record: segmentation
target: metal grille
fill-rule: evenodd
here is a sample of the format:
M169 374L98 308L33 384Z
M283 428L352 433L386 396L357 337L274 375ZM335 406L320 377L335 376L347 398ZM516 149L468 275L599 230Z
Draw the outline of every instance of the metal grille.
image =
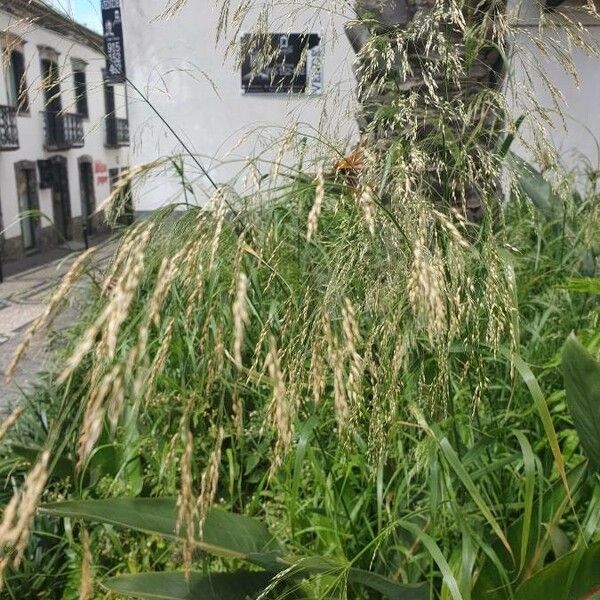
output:
M19 143L16 114L16 108L9 106L0 106L0 150L15 150L19 148Z
M107 117L106 124L106 146L112 148L120 147L129 145L129 125L127 119L112 117Z
M83 119L81 115L70 113L66 113L44 112L45 136L45 145L47 150L62 150L72 148L84 147L84 138Z

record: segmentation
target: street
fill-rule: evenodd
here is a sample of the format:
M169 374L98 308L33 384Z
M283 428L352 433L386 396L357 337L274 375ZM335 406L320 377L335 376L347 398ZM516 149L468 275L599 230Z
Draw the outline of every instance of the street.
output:
M50 368L50 354L47 347L47 332L40 335L34 340L18 367L12 382L8 386L4 379L4 373L30 324L43 312L55 286L80 253L74 253L68 256L9 277L0 286L0 371L2 375L0 386L0 416L5 414L10 408L35 381L38 374ZM77 308L85 299L86 278L82 278L76 287L77 291L72 294L66 307L59 315L53 326L56 331L65 328L71 324L78 313ZM116 241L109 241L102 244L97 250L93 260L94 267L101 268L109 261L115 246Z

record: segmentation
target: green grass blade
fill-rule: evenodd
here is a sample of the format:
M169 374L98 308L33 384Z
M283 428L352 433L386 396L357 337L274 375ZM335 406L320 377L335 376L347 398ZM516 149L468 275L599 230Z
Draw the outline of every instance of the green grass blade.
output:
M535 457L531 446L525 435L521 432L516 432L516 436L521 447L523 458L525 485L524 496L523 525L521 535L520 571L524 568L527 558L527 551L528 549L534 503L535 481Z
M424 532L420 527L413 523L406 521L400 521L400 526L409 531L422 542L441 572L445 583L453 599L454 600L464 600L459 588L458 583L447 561L443 555L438 545L433 538Z
M570 498L570 492L565 469L564 459L561 451L556 432L544 395L536 378L530 368L519 355L513 354L512 359L524 382L527 386L529 390L539 415L552 452L557 470Z
M505 535L500 526L488 507L470 476L462 464L458 456L446 437L440 441L441 449L446 459L469 493L469 494L479 509L507 550L512 556L512 551Z

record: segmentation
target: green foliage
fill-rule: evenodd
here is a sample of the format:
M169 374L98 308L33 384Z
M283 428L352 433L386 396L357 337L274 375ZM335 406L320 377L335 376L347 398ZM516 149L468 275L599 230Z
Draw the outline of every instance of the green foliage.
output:
M201 598L205 600L236 600L254 595L268 584L270 576L263 573L240 571L231 573L206 576L199 573L191 573L188 579L184 573L156 573L132 575L125 575L113 578L104 584L109 591L125 596L139 598L146 600L154 599L169 600L195 600Z
M183 539L177 530L177 500L169 498L113 498L102 500L81 500L42 505L40 509L42 513L63 517L87 519L134 529L142 532L174 539ZM215 555L248 561L267 568L272 568L281 553L279 546L265 526L253 519L214 508L209 513L204 525L202 541L197 541L198 548Z
M582 257L590 245L587 226L595 213L596 195L583 202L567 197L553 219L536 212L528 201L516 198L503 209L503 228L473 227L432 208L376 205L373 236L350 188L344 182L295 177L265 207L242 201L237 216L191 208L175 217L170 207L137 226L122 242L121 251L134 241L109 269L110 286L93 297L91 306L58 350L64 367L103 311L114 308L111 295L139 245L144 250L140 280L117 334L113 354L105 353L105 329L94 332L97 341L60 382L55 376L41 395L53 411L43 432L19 424L4 452L20 469L13 480L16 489L43 446L53 448L53 472L35 528L55 528L50 548L54 562L26 559L22 569L38 572L46 598L71 600L80 578L82 522L89 530L98 599L104 584L117 592L144 598L165 586L164 597L187 597L181 548L188 540L185 515L180 515L183 481L191 482L193 505L200 512L217 455L214 503L200 536L198 514L191 513L194 550L190 566L193 585L217 591L240 578L267 598L286 597L421 600L501 600L519 598L556 577L554 569L579 573L572 594L590 593L596 583L586 576L583 549L596 547L599 540L600 494L591 432L593 374L565 340L573 330L593 353L600 343L598 306L593 297L568 288L564 283L582 276ZM123 391L106 399L98 438L81 460L81 442L97 382L116 373L108 389ZM241 273L248 279L239 364L235 355ZM317 194L324 194L317 230L309 241L305 225ZM164 281L169 283L157 314L148 320L149 307ZM15 569L6 580L16 599L24 585ZM443 307L433 306L425 292L438 289ZM415 254L426 258L417 271ZM417 273L431 286L421 289Z
M575 336L571 334L565 345L562 357L562 367L564 376L567 402L583 448L592 466L596 471L600 472L600 364L588 353Z

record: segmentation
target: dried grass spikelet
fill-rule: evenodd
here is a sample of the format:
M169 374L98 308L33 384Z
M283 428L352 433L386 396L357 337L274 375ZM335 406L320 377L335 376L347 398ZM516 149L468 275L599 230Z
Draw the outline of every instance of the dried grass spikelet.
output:
M273 461L271 467L271 474L282 464L284 454L286 453L292 442L293 430L293 408L287 398L286 393L285 379L281 367L279 354L274 336L270 335L269 350L265 360L265 367L273 383L272 399L269 408L270 423L276 433L276 440Z
M159 269L156 279L157 282L150 299L148 311L148 320L158 328L160 321L160 312L171 287L173 281L179 270L179 262L181 257L179 252L171 260L164 259Z
M3 422L0 426L0 442L5 437L8 432L16 422L22 413L24 409L21 407L16 407L12 412Z
M5 372L6 382L10 382L20 361L28 349L34 337L43 330L51 325L57 313L57 309L73 286L77 280L81 277L84 272L86 264L92 255L96 250L96 248L91 248L79 256L74 262L54 292L43 313L34 321L25 334L23 340L17 348L10 363Z
M315 342L312 346L310 369L310 378L313 400L315 404L319 404L321 400L323 392L325 388L325 367L321 350L321 345Z
M166 158L161 158L151 162L129 167L121 175L118 180L114 182L114 186L109 196L98 205L96 213L103 212L107 223L110 224L116 224L119 218L124 215L127 208L127 205L125 201L128 197L130 185L137 180L156 171L170 159Z
M89 534L87 529L83 529L81 537L82 549L81 576L79 595L79 600L92 600L93 589L92 570L92 557L90 547Z
M424 234L415 239L413 251L413 262L407 283L409 300L414 313L424 319L427 332L432 343L447 330L447 318L444 269L442 261L438 254L432 256L426 246Z
M145 249L150 239L156 223L150 223L144 227L141 233L135 239L130 256L125 260L122 270L115 283L110 290L110 295L106 305L96 320L90 325L67 361L58 379L59 383L64 382L75 370L90 350L96 346L96 360L104 359L113 360L120 328L127 317L129 309L134 299L143 271ZM98 335L102 338L98 344Z
M214 447L210 455L207 466L202 475L201 480L201 488L196 507L198 512L199 532L200 539L203 539L204 526L210 509L215 499L218 486L221 457L221 453L224 436L224 431L223 427L219 427Z
M120 365L116 365L91 387L92 391L88 399L82 421L78 443L78 455L77 470L80 471L84 468L85 464L102 432L103 420L107 410L107 405L111 406L111 420L115 425L124 404L124 395L122 374Z
M364 184L360 189L356 196L356 202L363 216L364 220L371 235L375 235L375 206L373 188L368 184Z
M234 321L234 336L233 355L235 363L239 370L242 366L242 349L244 338L245 328L248 322L249 318L247 302L248 284L248 278L244 273L240 273L238 277L236 295L232 309Z
M457 227L448 216L434 209L431 211L449 234L452 240L462 248L465 249L469 249L470 245L463 235L461 233ZM464 227L464 218L460 218L460 222ZM452 214L460 214L455 209Z
M195 535L195 524L198 518L198 513L196 500L193 491L193 454L194 448L192 432L189 429L189 424L186 423L184 430L184 437L185 439L184 450L181 460L181 471L180 488L177 503L178 510L177 515L176 530L179 534L185 527L185 532L183 550L183 560L186 577L189 579L192 564Z
M148 372L148 376L146 382L146 390L143 403L148 404L155 387L156 379L163 369L166 361L174 329L175 319L171 318L167 323L159 349L157 352Z
M363 360L357 350L357 344L360 338L354 307L348 298L344 298L344 305L342 309L342 324L346 345L346 352L349 358L350 366L346 384L348 398L354 409L353 414L357 413L358 406L360 398L360 383L362 378L363 366Z
M156 278L156 285L149 300L149 307L138 331L136 344L131 348L126 362L127 366L127 379L133 378L132 389L133 397L137 399L141 398L141 391L149 369L149 360L146 352L152 323L158 328L160 324L160 313L173 282L179 270L180 252L171 259L163 259Z
M222 231L225 219L226 210L225 197L227 190L223 188L219 188L215 193L212 200L214 205L214 234L211 242L210 259L208 269L210 271L214 268Z
M334 406L340 434L347 429L349 412L346 390L346 380L344 366L344 354L340 346L338 339L333 334L329 320L325 318L324 323L325 336L328 344L328 354L329 362L333 371L334 395Z
M7 566L18 567L26 550L31 526L39 500L44 490L48 476L48 466L50 458L49 450L45 450L27 476L21 489L15 493L4 510L2 520L0 524L0 590L3 586L3 573Z
M324 169L320 168L315 181L315 193L314 202L308 216L307 233L307 240L310 241L317 231L319 218L321 213L325 194L325 182L323 170Z
M114 285L117 279L117 275L134 246L139 233L144 226L144 222L138 222L132 226L129 230L123 237L119 245L116 253L112 261L110 269L104 279L101 290L101 295L106 295Z
M154 227L148 227L142 233L115 287L112 292L105 320L104 340L106 351L106 356L109 360L113 358L116 349L118 336L121 326L127 318L129 308L133 301L142 275L145 255L145 249Z
M232 420L234 424L237 434L241 435L243 428L243 404L241 396L236 382L235 381L232 390Z

